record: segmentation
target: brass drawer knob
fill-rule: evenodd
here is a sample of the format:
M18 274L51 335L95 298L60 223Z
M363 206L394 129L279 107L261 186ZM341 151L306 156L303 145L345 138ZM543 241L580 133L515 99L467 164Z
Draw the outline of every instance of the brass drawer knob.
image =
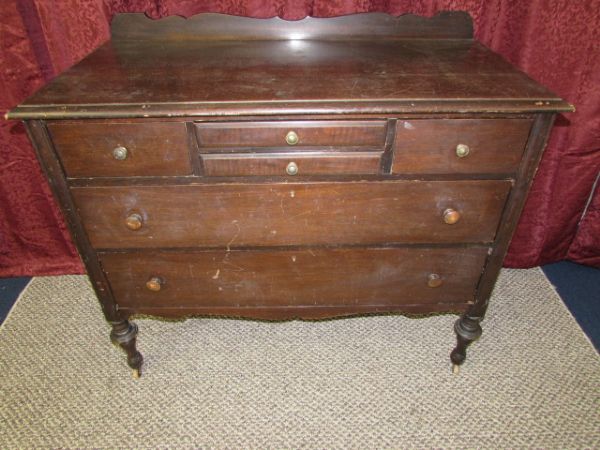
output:
M455 224L460 220L461 216L460 212L457 211L451 208L447 208L443 213L443 219L446 224L451 224L449 225Z
M463 158L469 155L470 151L470 149L468 145L462 144L458 144L456 147L456 153L457 157L462 158Z
M164 284L164 280L159 277L153 276L146 283L146 288L151 291L156 292L160 291L163 284Z
M112 153L115 160L125 160L128 156L128 149L122 146L117 146L119 147L114 148Z
M142 218L139 214L135 213L131 214L126 218L125 223L128 229L135 231L139 230L142 226L143 224L143 220Z
M296 132L292 131L289 131L286 136L285 139L288 145L295 145L298 143L299 139L299 138Z
M427 280L427 285L431 288L436 288L442 285L443 281L439 274L433 273L432 273L428 275Z
M294 162L290 162L286 167L286 173L289 175L293 176L297 174L298 172L298 167L296 163Z

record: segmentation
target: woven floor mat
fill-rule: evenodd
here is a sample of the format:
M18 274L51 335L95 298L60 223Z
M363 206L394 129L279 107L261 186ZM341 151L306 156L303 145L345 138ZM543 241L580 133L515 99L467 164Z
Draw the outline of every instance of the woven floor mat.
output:
M398 316L365 317L315 322L290 321L273 323L244 320L195 319L184 321L137 320L140 329L138 347L145 357L144 374L138 381L132 378L123 353L109 342L109 330L86 276L35 277L0 330L0 448L60 447L75 448L435 448L600 448L600 358L539 269L503 270L489 308L482 338L470 347L467 360L459 376L452 375L448 355L455 342L452 326L456 316L446 315L415 319Z

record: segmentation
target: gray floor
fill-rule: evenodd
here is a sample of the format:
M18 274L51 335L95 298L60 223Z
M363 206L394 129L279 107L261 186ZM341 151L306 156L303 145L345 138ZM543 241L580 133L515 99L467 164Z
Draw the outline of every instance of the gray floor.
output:
M179 322L140 320L139 346L146 356L145 373L141 380L133 380L119 351L108 343L108 329L85 277L36 278L0 330L0 369L5 376L0 387L0 448L59 447L129 448L192 447L234 448L521 448L592 448L600 446L600 358L539 269L527 270L504 270L494 293L482 339L473 346L460 376L451 375L448 355L454 340L451 315L412 320L401 316L370 317L328 321L269 323L251 321L200 319Z

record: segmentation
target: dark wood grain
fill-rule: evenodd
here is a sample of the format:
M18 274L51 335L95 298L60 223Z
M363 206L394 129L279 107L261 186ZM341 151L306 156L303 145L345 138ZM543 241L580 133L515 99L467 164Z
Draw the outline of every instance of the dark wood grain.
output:
M185 124L181 122L145 122L129 123L70 121L68 122L49 122L48 128L57 152L68 177L134 176L169 175L187 175L192 173ZM114 159L113 151L118 145L127 149L127 157L123 160Z
M146 307L190 307L199 306L257 308L279 306L304 307L308 306L375 305L379 306L409 304L463 303L474 300L475 289L487 251L486 246L459 249L429 248L327 249L301 249L289 251L225 251L118 253L106 253L101 255L102 264L121 307L141 308ZM158 292L147 289L146 283L150 277L159 277L164 281ZM441 287L428 287L429 274L438 274L442 281Z
M113 24L114 39L61 75L8 114L10 118L28 118L28 130L113 331L112 339L127 351L130 366L139 371L143 359L135 347L137 328L127 320L136 313L180 318L191 315L230 316L268 319L321 318L359 314L462 312L455 326L457 345L450 357L454 364L463 364L467 347L482 334L481 322L556 113L574 108L473 39L471 22L464 13L445 13L430 19L408 16L396 18L379 14L291 22L210 15L153 21L138 15L117 16ZM117 162L111 152L118 145L128 147L128 157ZM466 158L455 155L458 143L470 146ZM297 176L284 173L292 161L299 167ZM285 136L292 130L299 136L295 145Z
M481 336L483 331L480 324L486 314L490 298L517 223L544 149L555 117L553 114L540 114L535 119L529 140L526 147L524 156L518 169L515 186L511 192L504 211L496 239L492 246L484 271L478 285L474 304L470 305L462 316L455 323L454 329L457 337L457 343L450 356L455 367L462 365L466 358L466 349Z
M493 246L493 250L486 264L486 270L482 277L478 289L476 303L469 311L469 315L473 317L484 317L487 306L504 259L524 205L544 150L555 118L555 114L540 114L535 119L531 135L526 147L525 154L519 168L514 189L512 190L502 217L496 241Z
M243 102L230 103L224 102L171 102L139 104L134 103L111 105L99 103L91 107L74 104L66 105L46 105L38 106L21 105L11 110L4 117L8 119L94 119L98 118L117 119L126 119L143 117L154 118L205 118L213 116L237 119L241 116L257 118L270 118L279 114L293 118L299 116L318 115L322 117L338 115L360 115L366 118L373 118L424 115L453 115L461 113L502 116L550 112L571 112L575 110L573 106L563 101L555 99L536 100L526 99L489 99L471 100L463 98L439 100L431 99L405 99L360 101L354 100L340 101L336 100L315 102L308 100L293 101Z
M514 173L518 167L531 129L532 120L526 119L457 119L447 120L426 119L422 120L401 120L397 123L392 173L489 173ZM469 146L469 154L464 157L457 157L456 148L460 143Z
M381 152L338 152L334 153L318 152L291 152L287 153L231 154L203 154L202 157L205 176L222 176L226 177L239 176L289 176L286 172L286 167L293 162L298 168L297 176L323 174L376 174L380 172Z
M514 183L514 174L491 173L469 174L413 174L409 173L395 174L382 174L352 174L338 175L328 174L299 176L289 180L314 183L327 182L387 181L398 181L402 180L413 181L453 181L476 180L503 180ZM113 177L79 178L72 178L67 181L70 187L110 187L184 185L194 185L200 182L208 184L247 183L254 183L258 181L257 177L253 176L227 177L205 177L201 178L187 176L181 177ZM282 176L266 175L260 178L260 182L269 183L274 182L278 183L282 182Z
M388 125L386 139L384 150L381 160L381 173L386 174L391 174L391 167L393 160L394 146L396 134L396 129L397 119L388 119Z
M297 41L199 41L167 42L161 45L142 41L109 43L57 78L8 115L13 118L94 117L152 117L233 115L414 113L418 112L455 113L507 111L514 112L573 109L569 105L480 44L466 40L415 40L393 41L379 40L350 42L309 40Z
M289 147L294 149L309 147L352 147L357 148L366 147L383 149L386 139L386 121L381 120L363 121L324 121L312 120L310 121L289 121L275 122L271 121L251 122L230 122L224 123L214 122L200 123L196 124L196 132L199 147L203 152L208 147L212 151L216 151L221 148ZM298 142L291 147L286 141L286 135L290 132L294 132L298 137Z
M394 242L488 242L494 239L500 215L511 184L505 181L418 182L411 181L384 182L312 183L224 184L122 188L71 188L78 210L94 247L98 248L173 247L191 246L226 247L326 244L364 244ZM132 212L143 216L144 224L137 232L126 229L125 220ZM454 208L463 215L456 225L447 225L441 215L448 208Z
M100 302L106 321L120 321L122 317L117 309L110 286L98 261L96 252L92 247L79 218L67 185L65 176L60 163L53 149L45 124L41 121L27 121L26 128L29 136L35 148L37 157L45 174L48 179L51 190L60 207L72 238L77 247L78 252L84 264L93 289Z
M113 344L118 345L126 352L128 365L133 369L135 378L139 378L141 374L141 369L143 362L143 355L136 349L136 344L138 329L137 325L126 320L111 321L112 329L110 335L111 340Z
M153 20L142 14L120 14L115 16L111 25L111 35L114 40L129 40L174 41L201 39L226 41L231 40L255 40L344 39L404 39L412 38L429 39L472 39L472 22L469 14L461 11L444 11L430 18L408 14L397 17L381 13L367 13L328 18L307 17L301 20L288 21L279 18L259 19L212 13L201 14L188 18L174 16Z

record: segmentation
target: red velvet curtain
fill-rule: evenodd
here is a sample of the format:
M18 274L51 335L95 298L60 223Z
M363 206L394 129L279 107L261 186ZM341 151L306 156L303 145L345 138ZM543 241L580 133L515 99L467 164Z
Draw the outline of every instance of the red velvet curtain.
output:
M55 76L79 60L109 38L109 24L113 15L120 12L144 12L154 18L175 14L187 16L206 11L254 17L280 16L286 19L298 19L308 15L322 17L370 11L381 11L396 15L408 13L430 16L441 10L466 10L474 18L476 37L497 52L577 107L577 112L559 117L504 265L512 267L528 267L567 258L578 262L600 266L600 188L591 193L600 167L600 0L300 0L211 0L207 1L181 0L3 0L0 15L0 112L4 113ZM79 260L20 123L1 120L0 128L0 276L82 273L83 267Z

